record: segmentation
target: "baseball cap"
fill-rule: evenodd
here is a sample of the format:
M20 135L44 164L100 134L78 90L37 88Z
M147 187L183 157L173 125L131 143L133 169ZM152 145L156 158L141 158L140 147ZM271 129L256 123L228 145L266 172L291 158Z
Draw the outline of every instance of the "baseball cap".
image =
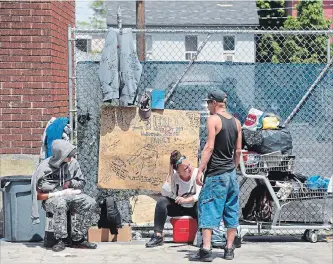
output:
M225 92L221 91L216 90L218 91L213 91L208 93L208 95L206 99L204 99L204 101L208 101L213 100L217 102L225 102L223 101L227 98L227 94Z

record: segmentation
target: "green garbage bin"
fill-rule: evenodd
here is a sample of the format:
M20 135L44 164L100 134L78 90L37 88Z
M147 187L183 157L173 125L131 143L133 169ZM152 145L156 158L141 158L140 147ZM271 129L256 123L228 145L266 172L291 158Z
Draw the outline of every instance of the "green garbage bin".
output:
M8 176L0 178L0 184L3 195L3 209L4 217L3 226L4 240L12 242L35 242L43 240L44 236L45 222L45 212L41 206L41 201L38 201L39 205L40 223L35 225L32 224L31 215L32 202L31 189L31 176Z

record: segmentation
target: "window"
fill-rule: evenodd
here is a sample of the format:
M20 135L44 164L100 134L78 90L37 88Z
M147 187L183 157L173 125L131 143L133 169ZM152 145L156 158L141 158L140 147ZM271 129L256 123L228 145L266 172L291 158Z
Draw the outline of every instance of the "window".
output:
M80 50L84 52L91 52L91 39L76 39L75 46Z
M234 51L235 49L235 37L233 36L224 36L223 39L223 47L224 51Z
M146 35L145 37L146 53L146 59L149 60L151 58L153 49L153 42L152 35Z
M185 58L186 60L190 60L194 58L196 56L198 47L198 43L197 36L189 35L187 36L185 36Z

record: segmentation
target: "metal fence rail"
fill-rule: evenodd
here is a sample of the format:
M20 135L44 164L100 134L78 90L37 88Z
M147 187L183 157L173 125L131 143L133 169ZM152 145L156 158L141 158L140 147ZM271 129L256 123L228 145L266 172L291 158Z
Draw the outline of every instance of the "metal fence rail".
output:
M288 126L293 138L293 153L297 160L295 170L306 175L314 175L331 176L333 169L333 67L331 63L333 35L333 30L299 30L295 31L242 29L158 29L133 30L134 34L144 34L146 46L145 54L146 60L142 62L143 70L138 89L138 97L148 89L164 89L170 96L165 108L173 109L196 110L201 112L201 127L200 131L201 149L204 145L206 137L205 123L207 116L206 106L201 102L210 89L221 89L228 93L228 109L243 122L249 109L253 107L266 112L272 112L280 116L283 121L288 120ZM72 119L75 124L75 138L79 154L78 158L83 171L88 176L87 190L92 196L100 198L111 194L117 196L124 221L130 221L130 207L128 201L130 196L147 192L132 190L125 191L115 190L99 190L96 185L97 179L100 113L100 107L103 103L99 79L97 74L101 53L105 43L106 30L84 30L72 28L69 32L69 46L73 53L69 58L70 83L75 91L71 106ZM248 180L245 187L243 185L240 202L242 207L247 201L249 194L256 184ZM289 212L285 217L292 215L293 221L297 221L297 208L302 205L296 204L292 214Z

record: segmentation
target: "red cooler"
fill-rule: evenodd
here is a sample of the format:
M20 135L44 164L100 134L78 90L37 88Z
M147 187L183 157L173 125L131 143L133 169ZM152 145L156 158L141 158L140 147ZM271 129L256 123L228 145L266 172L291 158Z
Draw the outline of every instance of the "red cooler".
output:
M182 216L180 217L173 217L169 220L173 226L173 242L176 243L193 243L194 240L198 229L197 220L189 216Z

